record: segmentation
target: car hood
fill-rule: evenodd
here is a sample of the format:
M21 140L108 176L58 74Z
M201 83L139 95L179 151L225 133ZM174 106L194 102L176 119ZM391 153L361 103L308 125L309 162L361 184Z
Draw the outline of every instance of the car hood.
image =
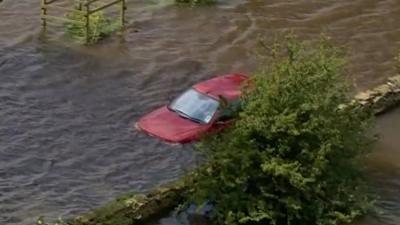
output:
M197 139L199 134L207 128L207 125L197 123L189 120L190 119L183 118L176 113L171 111L165 106L158 109L143 117L138 121L137 125L138 129L142 130L151 135L159 138L169 142L176 142L183 143L193 141Z

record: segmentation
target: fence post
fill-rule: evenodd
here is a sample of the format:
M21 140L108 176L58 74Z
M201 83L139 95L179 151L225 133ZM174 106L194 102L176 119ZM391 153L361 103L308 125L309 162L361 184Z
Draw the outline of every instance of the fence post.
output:
M45 29L47 24L45 16L47 15L46 0L41 0L41 17L43 29L44 27Z
M82 12L82 2L83 1L79 0L78 5L78 10L81 10Z
M90 42L90 3L86 2L85 6L86 10L85 16L86 18L86 44L89 44Z
M121 16L120 14L121 20L121 26L124 27L125 25L125 15L126 5L125 0L121 0Z

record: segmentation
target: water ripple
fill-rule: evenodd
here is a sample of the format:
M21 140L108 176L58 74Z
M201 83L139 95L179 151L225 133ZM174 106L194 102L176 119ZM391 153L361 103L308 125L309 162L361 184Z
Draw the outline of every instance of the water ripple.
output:
M349 47L349 79L353 81L356 89L365 89L381 82L394 73L393 58L400 43L400 5L398 0L313 1L303 0L296 1L264 0L245 1L241 0L224 1L217 7L174 7L171 1L150 1L137 0L128 2L128 18L133 22L122 35L110 38L93 47L85 47L66 43L60 28L51 28L49 34L40 32L39 7L38 2L33 0L4 0L0 7L0 224L21 225L32 224L37 215L45 215L51 218L74 215L101 204L126 191L142 192L161 184L175 179L196 164L196 156L190 146L172 147L133 130L133 122L145 113L167 102L170 96L174 96L196 82L230 71L253 72L257 65L256 52L258 36L265 37L268 42L272 42L277 34L291 29L303 38L313 38L325 31L334 41ZM388 177L380 172L376 179L383 184L379 190L385 197L379 204L386 214L379 218L387 224L397 224L399 207L397 197L399 174ZM377 156L372 167L383 169L378 162L386 163L386 158ZM385 145L392 155L397 153L391 145ZM399 165L393 162L392 170L399 170Z

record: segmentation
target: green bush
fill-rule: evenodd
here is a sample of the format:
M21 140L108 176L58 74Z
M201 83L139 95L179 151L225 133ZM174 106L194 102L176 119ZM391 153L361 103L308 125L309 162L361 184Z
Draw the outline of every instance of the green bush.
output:
M348 224L355 218L363 214L371 206L360 171L362 167L359 162L371 143L366 131L370 128L372 114L353 106L341 107L350 103L348 88L342 75L344 62L341 52L330 44L323 38L316 43L303 43L289 37L286 43L273 49L274 57L272 64L266 65L253 76L251 87L242 99L242 111L233 127L220 135L206 138L198 147L208 160L207 166L198 169L188 201L200 204L208 201L215 205L213 217L217 224L234 225L238 224L265 225L327 225ZM277 54L284 51L285 55Z
M178 3L189 3L193 5L209 4L214 4L218 1L216 0L174 0Z
M89 16L89 43L86 44L92 44L109 35L114 32L122 26L118 21L113 21L105 16L102 10L94 13ZM66 17L71 20L77 21L82 23L67 22L65 25L66 32L70 37L80 42L86 42L86 29L85 22L86 24L86 19L83 12L74 11L67 14Z

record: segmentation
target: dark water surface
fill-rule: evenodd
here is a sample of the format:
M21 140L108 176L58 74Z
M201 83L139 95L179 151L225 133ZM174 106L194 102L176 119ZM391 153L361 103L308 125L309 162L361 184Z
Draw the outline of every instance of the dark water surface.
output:
M84 47L68 43L58 30L50 28L47 35L42 33L39 26L39 0L4 0L0 5L0 224L21 225L32 224L36 216L43 215L51 218L74 215L101 204L126 191L146 191L160 184L173 180L195 165L196 157L190 146L179 147L166 145L136 132L132 128L133 122L146 112L166 102L169 96L175 95L194 83L218 74L232 71L251 72L256 68L256 58L254 54L259 36L265 37L270 43L278 32L292 30L304 38L316 38L322 31L331 36L336 43L347 45L350 49L348 75L357 90L368 88L380 83L395 72L392 59L400 45L400 0L330 0L322 1L300 0L237 0L225 1L219 6L194 8L176 7L168 1L128 0L128 17L132 24L121 36L116 36L102 42L94 47ZM367 219L363 225L400 225L400 155L399 144L400 119L399 110L379 120L379 128L385 138L377 148L376 153L371 159L371 177L382 199L378 204L384 214ZM163 220L162 224L176 224L173 218Z

